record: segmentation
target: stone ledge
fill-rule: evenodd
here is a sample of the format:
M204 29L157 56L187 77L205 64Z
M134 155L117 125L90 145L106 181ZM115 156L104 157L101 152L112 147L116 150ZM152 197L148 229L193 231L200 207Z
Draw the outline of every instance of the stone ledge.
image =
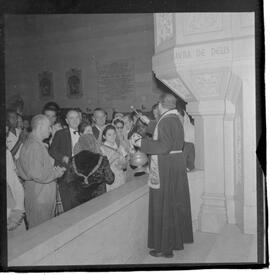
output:
M56 250L92 227L101 222L122 208L136 200L148 192L148 187L146 184L146 175L132 180L119 188L94 199L75 208L38 226L15 237L8 240L8 266L31 265Z
M29 266L34 265L39 262L47 256L71 242L80 235L101 223L122 209L133 203L144 196L148 193L147 176L147 175L131 179L124 185L119 188L105 194L81 205L34 228L8 240L8 266ZM203 180L204 171L200 170L192 170L188 175L190 190L194 231L198 229L198 213L201 205L200 198L203 188Z

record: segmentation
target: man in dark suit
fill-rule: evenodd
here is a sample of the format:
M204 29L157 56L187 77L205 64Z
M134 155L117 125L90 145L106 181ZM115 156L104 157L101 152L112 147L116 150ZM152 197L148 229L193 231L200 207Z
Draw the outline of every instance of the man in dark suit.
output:
M61 129L55 133L52 143L49 150L50 155L54 158L55 162L55 166L67 167L70 159L73 155L73 151L74 145L78 142L79 136L78 127L80 123L80 116L77 110L72 109L67 112L66 121L68 125L68 128ZM69 188L65 182L58 181L58 188L63 208L64 211L70 209L70 198L71 194L69 192Z
M94 125L92 128L93 133L97 141L98 140L100 143L102 138L102 134L105 124L106 124L106 120L107 116L105 111L101 108L97 108L94 110L93 117Z
M51 156L55 159L55 165L64 166L66 166L70 158L72 157L73 153L73 149L79 138L79 136L78 127L80 123L80 116L77 110L72 109L67 112L66 119L66 121L68 125L68 128L65 128L60 130L56 132L51 145L49 152Z

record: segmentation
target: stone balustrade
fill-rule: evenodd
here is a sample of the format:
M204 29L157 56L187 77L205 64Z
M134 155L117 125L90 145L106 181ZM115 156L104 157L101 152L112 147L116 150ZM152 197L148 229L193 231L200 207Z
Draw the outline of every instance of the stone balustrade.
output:
M77 207L34 228L8 240L8 266L15 266L69 265L123 264L139 264L147 254L148 196L147 176L140 177L131 179L124 185L119 188L109 192ZM198 226L198 216L201 205L200 199L203 189L204 174L202 170L195 170L188 174L191 198L193 222L193 227L195 231Z

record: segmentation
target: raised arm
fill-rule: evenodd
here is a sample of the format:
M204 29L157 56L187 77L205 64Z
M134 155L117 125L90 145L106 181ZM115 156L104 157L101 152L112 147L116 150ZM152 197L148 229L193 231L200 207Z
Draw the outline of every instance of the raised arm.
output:
M141 144L141 149L143 153L156 155L169 153L173 148L175 135L174 136L174 132L179 125L177 120L169 119L164 118L164 120L160 122L158 130L158 139L156 140L151 139L147 138L143 138ZM181 139L180 135L178 139Z

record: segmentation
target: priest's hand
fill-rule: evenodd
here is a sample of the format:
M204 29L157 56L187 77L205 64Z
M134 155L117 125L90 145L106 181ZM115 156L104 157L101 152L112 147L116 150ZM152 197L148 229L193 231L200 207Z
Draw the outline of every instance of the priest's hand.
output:
M142 136L136 133L134 133L131 137L131 143L132 145L137 147L141 147L141 142Z

